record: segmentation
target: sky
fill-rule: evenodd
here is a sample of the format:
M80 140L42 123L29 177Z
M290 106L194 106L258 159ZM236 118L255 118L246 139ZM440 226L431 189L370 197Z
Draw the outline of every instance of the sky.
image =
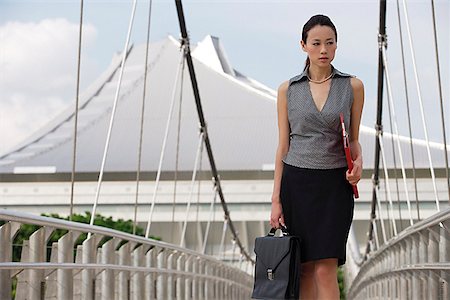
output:
M302 25L314 14L326 14L332 19L338 29L338 49L333 65L341 71L355 75L364 82L366 95L362 124L373 128L376 117L379 3L375 0L349 1L287 1L282 0L204 1L183 1L187 27L193 45L209 34L219 37L234 68L246 75L274 89L282 82L301 72L306 57L299 47ZM73 0L18 0L0 0L0 153L4 152L37 130L69 105L75 104L78 34L80 15L80 2ZM81 71L81 92L107 68L114 54L120 52L124 47L133 1L118 0L112 1L93 0L84 2ZM434 141L442 142L442 133L430 1L416 0L407 2L413 44L429 138ZM397 6L397 1L388 1L387 16L388 47L387 52L394 104L400 133L407 135L405 87L404 88ZM435 0L438 42L445 108L446 130L450 132L450 45L450 3L445 0ZM152 3L150 40L155 42L170 35L179 38L179 28L174 1L160 0ZM418 138L424 137L406 23L403 8L403 1L399 0L409 98L413 120L413 135ZM149 1L138 1L131 42L138 44L145 43ZM385 129L389 131L388 107L385 100L383 110Z

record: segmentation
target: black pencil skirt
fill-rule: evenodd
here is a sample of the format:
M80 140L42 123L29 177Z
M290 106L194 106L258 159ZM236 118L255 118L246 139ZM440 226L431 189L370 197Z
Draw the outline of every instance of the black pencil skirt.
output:
M301 263L305 262L328 258L338 258L338 267L346 262L346 244L351 223L353 218L354 200L351 186L346 179L346 168L330 169L309 169L296 167L284 163L281 184L280 196L286 225L290 234L301 237Z

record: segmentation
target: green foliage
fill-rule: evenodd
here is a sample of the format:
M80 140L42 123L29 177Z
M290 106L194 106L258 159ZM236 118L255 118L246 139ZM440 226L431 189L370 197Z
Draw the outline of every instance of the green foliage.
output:
M345 290L344 274L342 266L338 268L338 282L340 293L340 299L346 299Z
M20 262L21 252L22 247L24 240L28 240L31 235L37 230L41 227L36 225L22 224L14 240L13 245L13 256L12 261L15 262Z

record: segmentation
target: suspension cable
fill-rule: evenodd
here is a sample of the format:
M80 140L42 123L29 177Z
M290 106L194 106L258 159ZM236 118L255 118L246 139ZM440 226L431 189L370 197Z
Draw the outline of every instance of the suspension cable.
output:
M221 239L219 249L219 254L221 254L222 261L225 257L225 238L227 230L228 224L228 219L225 219L223 223L223 226Z
M144 69L143 92L141 111L140 132L139 138L138 157L138 162L136 178L136 189L135 198L134 215L133 230L133 234L136 234L137 218L137 211L139 194L139 190L141 169L142 147L143 141L144 125L145 109L146 89L147 83L148 61L149 50L150 38L151 20L152 4L152 0L149 1L148 17L147 34L146 41L145 62Z
M174 222L175 212L176 201L177 189L178 174L179 164L180 139L181 128L182 108L183 90L184 78L185 64L185 60L183 60L181 72L181 76L180 91L179 97L178 118L177 130L176 149L175 159L174 182L173 202L172 209L172 223Z
M388 199L388 191L387 187L386 180L383 181L384 185L383 184L384 192L384 201L386 208L386 209L388 212L388 217L389 215L389 202L385 200ZM389 231L390 237L394 236L394 232L392 224L392 222L388 222ZM389 220L390 220L389 216L388 219ZM389 173L389 170L388 171ZM379 197L379 194L378 195ZM394 219L395 221L395 218Z
M412 169L414 184L414 189L416 206L417 216L418 221L420 221L419 202L416 172L415 161L415 157L413 144L412 131L410 110L409 99L408 87L406 73L406 68L404 51L403 36L401 22L400 11L399 0L396 1L397 7L397 13L399 29L400 41L402 62L403 78L405 90L405 95L407 112L409 135L409 142L412 161Z
M410 202L409 195L406 178L406 169L405 171L403 156L399 137L399 133L393 100L392 89L391 85L389 69L388 67L385 46L382 50L384 67L386 77L388 97L389 106L392 113L395 136L396 136L397 144L399 155L404 187L407 204L409 213L410 225L413 225L412 215ZM394 138L394 135L391 137Z
M197 192L196 211L196 217L195 217L197 229L200 225L199 218L200 198L201 192L201 186L202 180L199 176L197 181L198 183L197 188ZM199 167L199 173L202 174L203 155L204 147L204 143L200 143L200 148ZM198 241L200 241L200 238L202 237L197 236Z
M385 177L386 187L388 194L389 209L388 210L388 217L389 219L391 217L392 224L394 232L394 236L398 235L397 234L397 231L394 213L393 210L393 204L391 196L391 191L389 181L388 169L387 169L385 152L382 137L380 136L379 138L381 154L382 156L383 168ZM389 211L390 213L390 217L389 216Z
M100 172L97 185L94 204L92 210L90 225L93 225L95 217L97 205L104 173L104 169L108 152L109 145L113 126L115 118L115 114L119 96L124 70L127 55L134 19L136 7L137 0L134 0L133 3L131 16L129 24L127 36L125 46L123 52L120 72L114 100L114 102L111 114L110 122L107 135L103 156ZM90 232L89 235L90 238Z
M437 190L435 174L432 162L428 134L424 112L423 103L422 99L420 86L417 69L416 63L415 54L411 32L410 28L406 1L403 1L404 12L407 28L408 37L410 48L415 79L418 97L419 102L423 128L425 136L426 141L427 151L430 168L436 203L436 207L438 211L440 211L438 193L437 195Z
M212 221L215 217L215 203L218 195L218 191L216 186L214 186L214 196L212 201L210 205L209 216L209 220L208 220L205 232L202 249L202 254L205 254L206 252L206 248L207 242L209 235L211 223Z
M236 242L233 238L232 241L232 256L231 263L233 264L235 261L235 256L236 246Z
M385 226L385 224L382 212L383 207L381 202L379 190L380 186L378 183L375 189L376 199L377 203L376 207L379 218L382 231L383 243L386 243L388 239L387 238ZM386 208L386 215L388 223L388 225L392 224L389 222L389 216L388 205ZM381 161L383 161L383 156L381 156ZM385 201L387 198L386 196ZM378 246L379 248L379 243Z
M75 177L76 163L77 143L78 123L79 101L80 82L81 60L82 31L83 23L83 6L84 2L81 0L80 3L80 16L79 31L78 48L77 69L76 92L75 103L74 126L74 134L73 149L72 162L71 183L70 206L69 221L72 221L74 201L74 193Z
M449 201L450 203L450 186L449 171L449 167L447 147L446 134L444 114L444 108L442 88L441 79L440 66L437 35L436 22L435 11L434 0L431 0L432 12L433 28L434 38L435 52L437 71L438 83L440 103L441 120L443 136L444 147L445 165L446 166L445 170L447 182L447 186Z
M380 246L379 240L377 227L376 223L376 220L371 221L374 223L373 225L375 240L375 244L377 250L378 248L379 250ZM385 234L384 232L383 238L385 238ZM381 222L380 224L382 224Z
M172 100L170 105L168 117L167 119L165 131L163 143L160 155L159 163L157 173L153 195L151 204L151 208L149 213L145 237L148 238L149 236L153 213L155 205L156 196L159 185L162 167L163 160L164 160L166 144L167 144L168 137L170 126L176 95L177 87L181 69L184 62L185 57L184 46L182 45L180 53L181 53L177 71L176 74L174 87L172 93Z
M184 244L186 232L188 219L192 198L194 192L196 176L199 163L199 159L201 155L202 146L203 142L203 132L200 132L197 150L192 176L191 183L190 191L188 199L187 207L186 208L185 219L182 230L180 242L180 246L182 247L186 244L185 243Z
M393 172L394 170L394 176L395 180L397 201L399 214L400 226L400 231L402 231L402 223L401 206L399 186L397 170L397 166L396 153L395 148L394 135L392 135L390 141L391 139L391 144L393 159L394 167ZM389 123L391 132L393 132L392 113L391 109L391 105L388 105L388 107ZM388 92L387 96L388 100L388 104L392 100L390 99L390 95Z

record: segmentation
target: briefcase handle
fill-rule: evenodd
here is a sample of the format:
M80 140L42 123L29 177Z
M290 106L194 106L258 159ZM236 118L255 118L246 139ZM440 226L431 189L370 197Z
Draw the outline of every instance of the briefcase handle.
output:
M288 236L290 235L288 231L287 232L287 227L282 225L281 226L280 228L271 228L270 233L269 231L268 236L275 236L276 231L279 229L281 229L283 237L284 236Z

